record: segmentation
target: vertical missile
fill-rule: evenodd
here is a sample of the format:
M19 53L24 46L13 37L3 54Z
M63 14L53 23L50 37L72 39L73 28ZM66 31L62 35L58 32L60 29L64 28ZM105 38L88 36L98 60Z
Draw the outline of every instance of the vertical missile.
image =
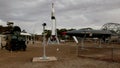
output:
M51 34L50 38L48 38L48 44L59 44L59 40L57 36L56 25L55 10L54 9L54 3L52 3L52 7L51 18L52 25Z
M54 3L52 3L52 11L51 15L52 27L52 34L50 35L55 36L56 34L56 20L54 12L55 13L54 7Z

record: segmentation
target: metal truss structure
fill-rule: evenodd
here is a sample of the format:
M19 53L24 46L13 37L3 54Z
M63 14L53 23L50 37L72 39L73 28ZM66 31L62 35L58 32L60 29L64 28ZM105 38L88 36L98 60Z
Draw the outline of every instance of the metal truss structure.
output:
M109 30L113 33L119 35L120 35L120 24L116 23L106 23L108 24L104 24L101 29L104 30Z

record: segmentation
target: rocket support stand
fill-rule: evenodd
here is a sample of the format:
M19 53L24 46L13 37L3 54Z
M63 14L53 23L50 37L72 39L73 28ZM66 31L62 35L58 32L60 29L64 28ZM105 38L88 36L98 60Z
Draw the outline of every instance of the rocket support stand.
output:
M52 36L48 38L48 40L47 44L60 44L59 40L57 36L55 36L56 40L51 40L51 38Z

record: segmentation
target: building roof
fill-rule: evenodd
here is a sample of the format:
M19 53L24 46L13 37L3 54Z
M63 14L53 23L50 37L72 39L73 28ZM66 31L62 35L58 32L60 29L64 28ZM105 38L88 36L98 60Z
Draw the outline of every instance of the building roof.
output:
M12 27L4 26L5 27L1 26L0 27L0 34L2 34L9 33L12 29Z

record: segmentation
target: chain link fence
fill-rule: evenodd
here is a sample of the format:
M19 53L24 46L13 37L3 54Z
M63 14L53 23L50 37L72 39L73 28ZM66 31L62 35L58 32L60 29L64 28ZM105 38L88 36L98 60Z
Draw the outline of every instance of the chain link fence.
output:
M89 47L87 46L83 48L84 47L78 46L76 50L77 50L76 53L77 51L77 55L78 57L89 58L100 60L109 61L116 62L120 62L120 47Z

